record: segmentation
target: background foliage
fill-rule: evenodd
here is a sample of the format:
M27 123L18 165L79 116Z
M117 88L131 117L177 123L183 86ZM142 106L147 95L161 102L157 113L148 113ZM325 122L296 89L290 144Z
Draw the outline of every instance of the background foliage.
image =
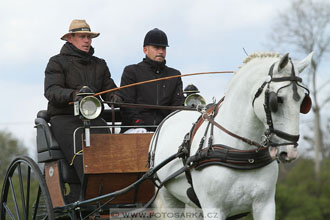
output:
M276 191L276 220L330 220L330 214L330 159L323 160L323 164L320 181L316 181L314 170L314 161L311 159L301 158L292 164L280 164L280 173ZM245 220L252 220L253 218L250 214Z
M17 138L13 137L11 133L4 131L0 131L0 151L1 149L0 158L0 177L1 183L6 173L7 169L8 166L15 156L22 155L27 155L27 149Z

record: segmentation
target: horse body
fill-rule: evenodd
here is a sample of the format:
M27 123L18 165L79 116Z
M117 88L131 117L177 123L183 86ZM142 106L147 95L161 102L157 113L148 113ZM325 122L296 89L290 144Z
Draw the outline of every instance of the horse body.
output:
M269 164L261 168L249 170L239 170L216 165L208 166L200 170L191 169L191 175L194 189L204 213L208 209L217 210L217 219L225 219L229 216L252 210L254 219L275 219L275 189L278 173L278 164L275 160ZM292 72L292 65L285 60L273 55L256 57L247 62L235 75L229 85L225 94L225 98L219 109L218 113L214 120L230 131L251 140L261 143L265 131L267 127L267 119L265 115L264 104L265 96L263 92L255 99L255 95L262 84L267 81L270 66L274 63L274 77L288 77ZM178 112L165 120L157 133L157 142L152 142L150 149L155 151L154 164L158 164L177 151L182 142L184 137L201 114L197 112ZM281 106L280 112L272 113L275 128L292 135L299 135L299 109L302 99L296 102L291 101L294 91L291 86L287 86L289 81L269 83L269 89L276 92L289 104ZM191 185L187 182L186 175L182 174L165 184L165 189L161 190L159 197L163 200L163 205L167 208L183 208L185 204L197 207L187 196L186 191ZM240 150L251 150L257 148L225 133L221 129L214 128L213 144L222 144ZM182 167L183 163L181 159L175 159L157 172L159 179L163 180ZM190 155L194 155L198 149L208 123L206 120L196 132L191 145ZM288 161L298 156L290 150L296 151L295 146L285 146L274 149L278 153L285 152L285 157ZM296 65L296 69L300 72L307 66L311 59L311 55ZM303 89L298 88L297 93L303 97ZM277 137L271 137L278 142L284 141ZM206 147L209 133L203 146ZM208 215L203 218L208 220ZM157 143L155 147L153 143Z

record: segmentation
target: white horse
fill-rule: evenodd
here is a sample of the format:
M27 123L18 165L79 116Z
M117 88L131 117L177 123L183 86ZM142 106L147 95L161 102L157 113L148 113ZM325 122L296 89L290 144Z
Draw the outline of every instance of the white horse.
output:
M191 140L189 155L185 155L195 194L204 213L204 219L225 219L240 213L252 211L254 220L275 220L275 188L278 176L278 160L288 162L297 158L297 142L299 138L299 112L308 113L311 103L308 90L301 85L301 78L297 76L311 63L312 53L300 61L292 62L287 53L284 57L274 53L256 53L247 57L231 81L225 94L225 99L220 105L216 116L212 117L212 113L183 111L173 114L163 121L156 132L150 145L151 163L152 167L156 166L179 150L180 145L181 152L186 152L189 141L184 144L184 136ZM188 197L186 192L191 186L184 172L167 182L157 195L166 210L184 208L186 204L197 208L196 204ZM158 171L157 176L161 182L181 168L184 164L181 158L176 158ZM204 121L199 123L200 127L187 137L186 135L202 113ZM205 161L198 163L198 156L203 157L198 152L214 152L213 157L206 157ZM217 210L215 213L207 215L208 210ZM238 149L238 158L232 148ZM222 151L216 151L219 146ZM216 154L221 155L218 160ZM225 166L229 164L235 168ZM223 145L231 147L226 149ZM262 156L258 155L263 150ZM231 158L235 162L230 162ZM203 165L197 169L198 165Z

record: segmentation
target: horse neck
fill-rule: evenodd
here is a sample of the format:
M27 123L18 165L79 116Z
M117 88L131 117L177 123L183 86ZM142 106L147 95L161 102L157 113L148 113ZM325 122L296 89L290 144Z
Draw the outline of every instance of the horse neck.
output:
M256 116L253 109L252 102L256 89L261 86L263 80L268 73L269 66L275 61L269 61L262 65L252 64L241 71L237 73L230 84L224 102L220 108L215 120L218 123L228 130L240 136L259 143L265 130L265 126ZM214 137L215 143L221 143L237 149L254 149L257 147L249 145L244 142L225 133L219 129L216 128Z

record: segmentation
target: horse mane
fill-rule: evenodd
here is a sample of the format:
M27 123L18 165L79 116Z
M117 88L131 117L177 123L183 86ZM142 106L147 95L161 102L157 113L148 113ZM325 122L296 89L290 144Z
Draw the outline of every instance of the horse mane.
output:
M256 59L273 58L278 58L280 57L280 53L272 52L256 52L254 53L253 53L249 55L243 60L243 64L238 67L238 69L240 69L252 60ZM237 73L237 72L238 71L234 72Z

